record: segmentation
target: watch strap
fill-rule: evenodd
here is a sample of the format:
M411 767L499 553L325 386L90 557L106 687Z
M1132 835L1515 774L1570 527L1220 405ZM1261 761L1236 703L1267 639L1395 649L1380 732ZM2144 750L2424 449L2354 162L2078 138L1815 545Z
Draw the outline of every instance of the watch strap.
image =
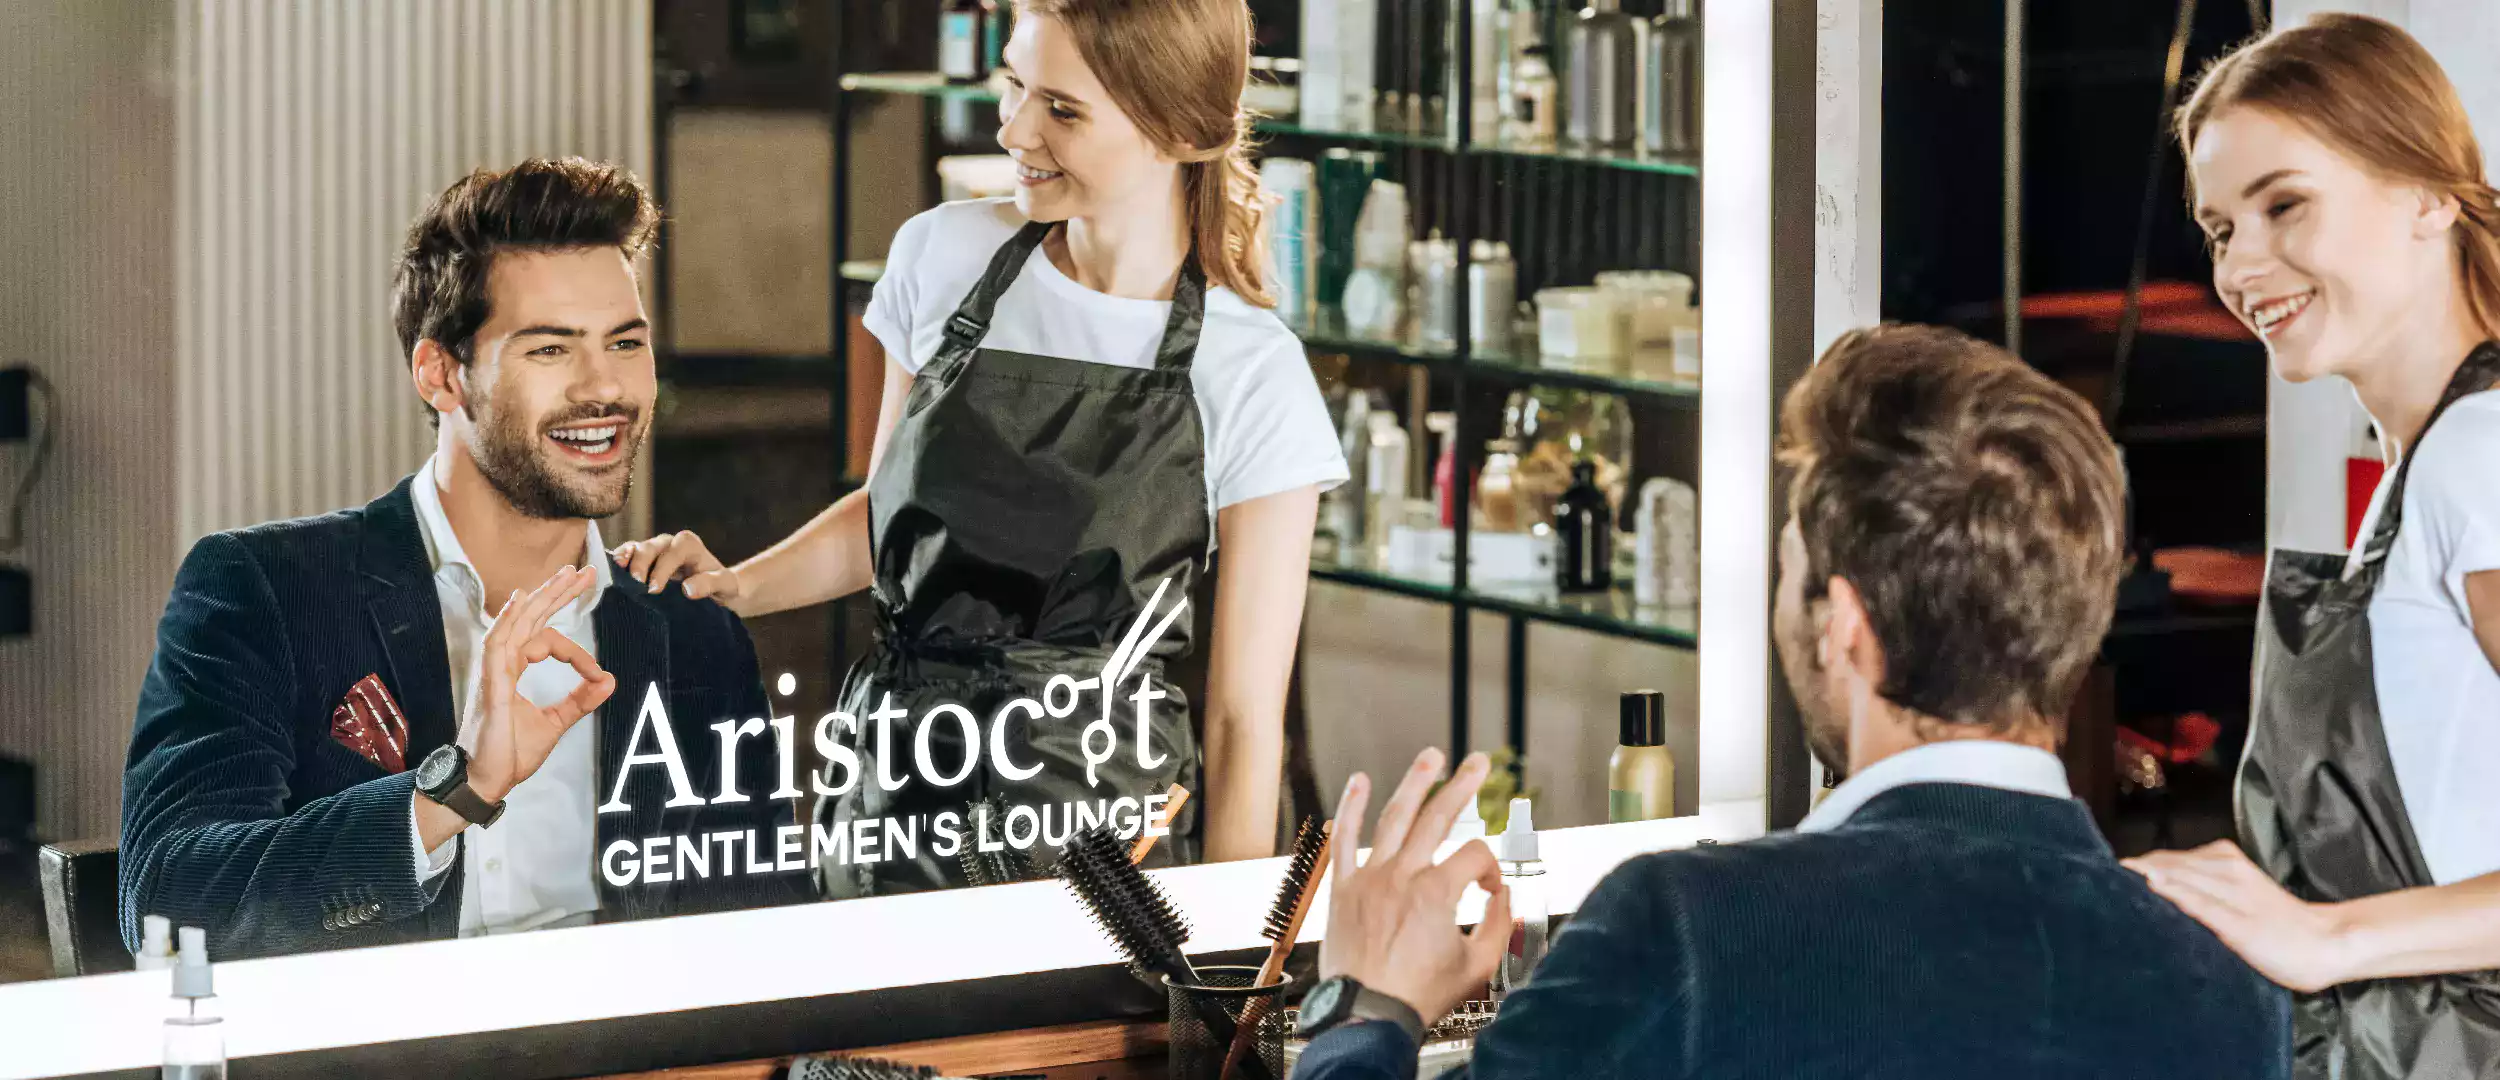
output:
M1305 1015L1296 1035L1308 1039L1348 1023L1374 1021L1393 1024L1405 1032L1413 1044L1421 1046L1425 1028L1424 1022L1415 1009L1400 999L1372 989L1349 976L1337 976L1319 985L1336 991L1326 1004L1328 1010L1322 1015Z
M1350 1020L1362 1020L1392 1023L1404 1030L1411 1042L1420 1047L1423 1042L1425 1022L1417 1011L1402 999L1359 985L1348 1013Z
M503 802L488 803L471 787L464 776L438 799L442 804L473 824L482 827L492 826L506 809Z

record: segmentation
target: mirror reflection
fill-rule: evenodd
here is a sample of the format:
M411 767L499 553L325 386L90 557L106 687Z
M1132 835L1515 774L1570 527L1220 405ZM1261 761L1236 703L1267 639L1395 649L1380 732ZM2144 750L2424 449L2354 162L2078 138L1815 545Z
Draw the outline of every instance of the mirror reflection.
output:
M34 563L90 617L29 635L55 667L32 697L79 718L37 738L46 922L22 974L112 971L154 960L153 920L201 928L219 960L992 884L1050 876L1071 833L1104 824L1148 867L1270 857L1359 770L1393 773L1423 744L1496 750L1479 816L1497 834L1526 797L1538 829L1694 813L1699 368L1698 148L1689 125L1696 57L1619 88L1623 112L1563 125L1552 59L1571 29L1553 5L1483 4L1470 82L1436 28L1380 27L1387 68L1355 54L1296 3L1201 0L1105 13L1073 0L914 5L897 21L815 6L662 1L647 43L583 32L554 48L618 73L402 117L362 96L416 69L310 71L337 123L315 128L211 79L184 105L111 68L79 92L118 93L166 123L115 137L186 158L202 180L143 205L164 234L141 243L181 314L131 329L172 359L146 371L145 434L106 472L72 459L49 481L108 502L106 558L72 564L63 504L35 516ZM164 41L207 68L281 62L169 18L58 12L49 32ZM34 419L73 424L117 393L88 342L62 353ZM311 11L271 14L272 36L377 33ZM366 158L356 126L404 132L423 152ZM646 115L618 107L637 77L663 85ZM490 55L441 78L487 79ZM172 142L176 105L202 138Z

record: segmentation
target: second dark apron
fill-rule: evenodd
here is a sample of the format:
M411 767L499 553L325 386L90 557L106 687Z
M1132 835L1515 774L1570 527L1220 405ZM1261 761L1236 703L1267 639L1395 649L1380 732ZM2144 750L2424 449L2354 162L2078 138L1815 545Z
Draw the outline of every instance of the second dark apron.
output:
M2337 902L2435 884L2415 841L2387 744L2376 694L2368 613L2400 525L2405 483L2414 454L2408 451L2398 466L2356 572L2345 577L2345 555L2281 550L2273 552L2259 622L2255 702L2249 746L2238 773L2235 805L2239 834L2252 859L2297 897L2314 902ZM2296 999L2294 1076L2343 1080L2500 1080L2500 972L2352 982ZM2500 346L2486 343L2467 357L2424 427L2424 434L2458 398L2500 384Z
M1203 432L1190 376L1203 316L1205 280L1193 257L1185 263L1152 369L981 347L995 307L1046 237L1050 224L1033 222L1004 244L946 325L943 344L915 378L868 489L878 644L845 678L842 709L862 724L848 743L861 761L850 792L819 802L819 824L888 819L924 822L912 856L885 842L876 861L824 862L826 893L835 898L949 888L976 878L963 855L940 855L927 823L953 812L971 849L982 803L996 816L982 833L995 840L1038 833L1042 838L1003 861L1040 868L1054 863L1075 811L1181 786L1199 792L1199 756L1186 699L1164 681L1163 662L1188 652L1191 618L1164 619L1189 599L1209 547ZM1156 848L1150 866L1194 857L1195 800ZM1086 745L1107 714L1114 738L1110 760L1098 760L1088 783ZM1124 679L1106 669L1127 643L1152 638ZM1133 697L1142 687L1161 691L1141 738ZM872 712L898 709L881 754ZM1020 697L1061 707L1059 716L1008 707ZM968 745L952 705L977 722L981 739ZM920 754L920 724L933 708L946 715L928 726L928 754ZM964 779L940 786L920 770L928 763L946 780L969 767ZM880 774L908 780L887 791Z

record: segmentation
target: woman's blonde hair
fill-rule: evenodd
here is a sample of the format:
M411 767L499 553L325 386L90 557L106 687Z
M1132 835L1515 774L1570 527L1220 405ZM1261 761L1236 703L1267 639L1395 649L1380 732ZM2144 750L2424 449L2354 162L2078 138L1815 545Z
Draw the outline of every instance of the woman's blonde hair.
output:
M2500 195L2486 180L2482 155L2460 96L2436 60L2406 31L2376 18L2346 14L2323 14L2255 40L2211 64L2174 120L2182 151L2189 153L2206 122L2228 107L2259 108L2300 126L2376 172L2422 186L2456 200L2461 209L2454 231L2469 309L2483 333L2500 338Z
M1250 118L1240 104L1249 72L1250 19L1245 0L1015 0L1017 16L1045 16L1061 21L1071 32L1082 58L1144 135L1180 161L1183 192L1196 258L1211 285L1228 288L1255 306L1271 307L1276 303L1268 284L1264 231L1265 197L1249 158Z

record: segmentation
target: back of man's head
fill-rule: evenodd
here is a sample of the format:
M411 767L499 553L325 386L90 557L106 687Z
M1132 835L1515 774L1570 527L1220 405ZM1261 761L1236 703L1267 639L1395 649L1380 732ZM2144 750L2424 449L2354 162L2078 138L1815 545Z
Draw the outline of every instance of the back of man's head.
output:
M2087 402L1996 346L1934 326L1887 325L1842 336L1789 395L1782 410L1782 463L1794 469L1789 502L1805 556L1798 574L1806 605L1823 603L1835 576L1854 589L1881 657L1878 696L1920 718L1967 726L1960 733L2014 734L2037 720L2062 716L2108 627L2122 561L2124 485L2114 447Z

